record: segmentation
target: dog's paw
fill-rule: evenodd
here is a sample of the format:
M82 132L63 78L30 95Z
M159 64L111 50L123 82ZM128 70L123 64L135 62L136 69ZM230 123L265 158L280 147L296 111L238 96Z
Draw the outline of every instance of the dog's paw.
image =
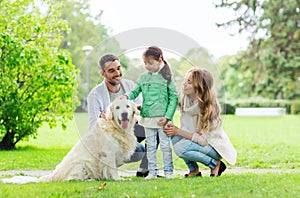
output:
M121 177L117 176L109 178L112 180L118 180L116 181L120 180L123 180Z
M131 181L133 179L129 178L120 178L124 181Z
M124 181L128 180L127 181L132 179L128 178L118 177L119 178L114 178L113 180Z

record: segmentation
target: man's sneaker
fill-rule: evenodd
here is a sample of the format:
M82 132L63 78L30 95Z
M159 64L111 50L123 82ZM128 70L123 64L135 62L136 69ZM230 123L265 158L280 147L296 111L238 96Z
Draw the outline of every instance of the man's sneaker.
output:
M149 174L146 178L145 176L145 180L150 180L158 178L157 177L157 175Z
M137 171L136 173L136 177L147 177L149 173L148 169L146 172Z
M167 173L166 175L165 173L165 178L168 179L173 179L173 174L169 173Z

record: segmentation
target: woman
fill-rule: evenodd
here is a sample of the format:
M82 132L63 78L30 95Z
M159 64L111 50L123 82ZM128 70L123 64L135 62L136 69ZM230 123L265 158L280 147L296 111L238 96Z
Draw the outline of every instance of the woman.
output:
M186 78L183 85L179 103L181 114L180 120L181 128L179 128L172 124L169 124L163 129L167 136L172 136L172 141L175 153L184 160L188 167L190 172L184 176L186 177L193 176L202 176L197 163L197 161L207 166L211 169L210 177L219 176L226 170L226 165L221 160L222 158L232 165L235 164L237 152L232 145L228 137L221 127L220 107L215 93L213 89L213 77L211 73L205 69L193 68L187 72Z

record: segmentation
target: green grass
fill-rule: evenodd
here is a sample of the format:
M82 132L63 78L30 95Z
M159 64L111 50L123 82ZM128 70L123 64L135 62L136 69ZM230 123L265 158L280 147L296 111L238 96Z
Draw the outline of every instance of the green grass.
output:
M255 168L285 168L287 169L300 168L300 146L299 142L300 138L300 116L292 116L277 117L246 117L228 116L224 117L224 128L238 152L238 157L236 166Z
M223 117L223 127L227 134L230 138L232 143L238 152L237 162L235 166L228 165L231 168L239 167L248 168L268 168L291 169L300 169L300 146L299 142L300 138L300 116L289 115L280 117L272 116L265 117L241 116L227 115ZM185 163L174 154L174 165L176 169L186 169ZM177 113L174 120L176 124L179 122L179 116ZM207 167L200 165L201 169L207 169ZM129 170L131 165L129 164L125 166ZM158 152L159 159L161 159L161 153ZM162 167L161 161L159 161L160 167Z
M49 129L48 125L45 125L39 129L38 136L36 139L31 139L27 142L24 141L17 145L17 150L9 151L0 151L0 170L10 170L21 169L25 170L44 169L42 170L54 169L55 167L62 159L72 147L78 140L80 136L78 135L76 125L74 121L73 121L68 124L67 130L62 130L60 126L53 129Z
M248 174L235 175L231 174L217 178L209 178L211 177L180 179L166 180L162 178L150 181L146 181L140 178L134 178L130 181L106 181L107 185L102 191L99 187L103 181L83 182L76 181L64 182L58 182L33 184L15 185L10 184L0 185L1 197L49 197L53 198L58 197L141 197L166 197L170 198L187 197L240 197L244 198L251 197L299 197L300 189L300 185L296 185L300 176L300 173L294 174L279 173L279 174L270 173L257 175L248 173Z
M103 181L95 182L77 182L79 181L44 183L19 185L5 184L0 184L0 193L1 197L218 197L299 197L300 191L299 179L300 177L300 171L291 173L266 173L262 174L246 173L238 175L227 173L218 178L209 178L207 174L202 178L194 178L182 179L178 176L171 181L160 178L154 181L144 181L143 179L132 177L130 181L107 181L107 186L102 190L97 189ZM294 116L290 115L281 117L239 117L227 115L223 117L225 130L232 142L238 152L237 164L235 166L227 165L231 168L241 167L250 168L300 169L300 146L299 142L300 138L300 116ZM28 170L43 169L47 170L52 169L58 164L70 149L80 138L86 132L87 126L87 114L76 114L73 122L70 122L66 131L61 130L59 127L50 130L46 125L40 129L37 139L32 139L28 142L23 142L18 145L18 150L12 151L0 151L0 170L14 170L19 169ZM179 158L174 154L174 166L176 170L187 170L183 160ZM121 167L121 169L130 169L134 170L138 167L138 163L130 163ZM161 153L159 150L158 155L158 160L159 167L162 167ZM175 123L178 123L178 114L175 115ZM200 169L207 169L204 165Z
M230 138L238 153L237 162L235 166L229 166L232 168L236 167L257 168L276 168L289 169L300 168L300 146L299 142L300 138L300 116L266 117L239 117L231 115L223 117L224 124L223 125L226 132ZM64 131L59 127L50 130L46 125L40 128L37 139L32 139L28 142L23 142L18 145L18 149L14 151L0 151L0 170L25 169L54 169L55 167L72 147L87 130L87 114L82 113L74 115L75 119L68 124L68 128ZM176 169L186 169L185 163L174 154L174 165ZM138 163L131 163L122 167L122 169L137 169ZM159 150L158 155L158 163L162 168L161 153ZM178 123L179 117L177 113L175 119L175 123ZM201 168L206 169L203 165Z

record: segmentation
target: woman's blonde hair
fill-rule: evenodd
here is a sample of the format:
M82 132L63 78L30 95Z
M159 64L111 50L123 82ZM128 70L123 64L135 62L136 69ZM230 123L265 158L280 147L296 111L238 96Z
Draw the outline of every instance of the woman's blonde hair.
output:
M197 100L199 105L200 111L198 118L197 124L196 128L198 133L207 133L215 129L220 126L222 121L220 115L220 106L215 92L213 88L213 84L214 82L212 74L208 70L199 68L191 68L187 73L187 78L190 74L192 78L190 78L192 86L196 94ZM183 104L182 98L180 103Z

